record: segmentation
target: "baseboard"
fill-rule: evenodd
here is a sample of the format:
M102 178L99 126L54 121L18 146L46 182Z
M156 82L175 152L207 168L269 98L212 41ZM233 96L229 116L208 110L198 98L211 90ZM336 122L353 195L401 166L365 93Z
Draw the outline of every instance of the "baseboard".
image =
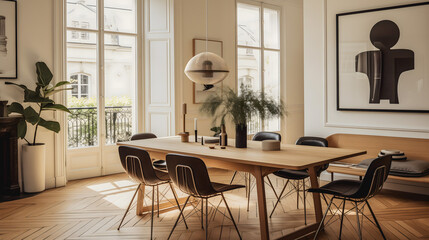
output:
M59 176L55 178L56 182L55 180L55 187L62 187L66 186L67 181L66 176Z
M45 188L48 189L54 188L56 187L55 182L55 178L49 178L45 180Z
M419 183L415 182L409 182L397 180L394 180L388 179L385 184L383 188L386 189L404 192L411 193L421 194L425 195L429 195L429 186L426 184ZM357 180L360 178L357 176L349 175L345 174L335 173L334 176L334 180L344 179ZM320 178L321 180L330 182L331 180L331 173L329 173L325 171L321 174Z

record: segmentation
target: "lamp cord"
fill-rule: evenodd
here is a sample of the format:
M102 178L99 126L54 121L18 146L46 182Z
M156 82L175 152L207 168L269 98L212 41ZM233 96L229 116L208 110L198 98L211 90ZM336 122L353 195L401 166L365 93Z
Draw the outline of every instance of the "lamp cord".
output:
M206 52L208 52L208 0L206 0Z

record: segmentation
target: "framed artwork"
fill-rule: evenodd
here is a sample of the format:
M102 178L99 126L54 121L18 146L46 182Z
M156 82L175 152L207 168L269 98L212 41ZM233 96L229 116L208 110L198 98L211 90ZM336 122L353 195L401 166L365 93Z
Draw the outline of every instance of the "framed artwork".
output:
M399 112L429 112L429 2L420 3L337 14L336 18L337 62L337 111L376 111Z
M223 42L215 40L208 40L206 45L206 39L193 39L193 56L206 51L211 52L223 57ZM222 83L214 85L205 85L193 83L193 104L199 104L204 102L206 98L218 90L218 88L222 86Z
M16 79L17 77L17 25L17 2L13 0L0 0L0 79Z

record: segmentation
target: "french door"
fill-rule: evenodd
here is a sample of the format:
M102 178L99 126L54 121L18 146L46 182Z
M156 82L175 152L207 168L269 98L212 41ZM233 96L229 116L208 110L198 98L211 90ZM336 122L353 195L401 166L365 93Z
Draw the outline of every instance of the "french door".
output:
M142 1L136 0L66 0L66 59L67 77L71 84L72 89L67 95L67 105L73 114L68 114L67 125L67 176L68 180L106 175L123 171L118 156L116 142L128 140L131 135L141 129L143 114L139 114L138 110L143 109L143 101L137 97L142 90L140 78L142 66L141 57L142 41Z

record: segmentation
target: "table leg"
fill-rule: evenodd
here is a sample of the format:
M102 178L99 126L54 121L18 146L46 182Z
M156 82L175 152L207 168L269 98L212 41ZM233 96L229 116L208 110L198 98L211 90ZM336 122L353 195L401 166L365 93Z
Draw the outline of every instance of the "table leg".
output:
M269 240L268 217L266 205L265 186L264 178L261 167L255 167L255 171L253 174L256 180L257 189L258 201L258 207L260 224L260 228L261 240Z
M314 209L315 210L316 222L317 223L321 222L323 216L321 202L320 194L318 193L313 193ZM311 185L312 188L318 188L319 186L317 175L317 166L315 167L311 167L308 169L310 177Z
M145 189L145 185L143 184L141 184L138 192L136 206L136 214L140 216L143 215L144 210L143 207L144 203Z

